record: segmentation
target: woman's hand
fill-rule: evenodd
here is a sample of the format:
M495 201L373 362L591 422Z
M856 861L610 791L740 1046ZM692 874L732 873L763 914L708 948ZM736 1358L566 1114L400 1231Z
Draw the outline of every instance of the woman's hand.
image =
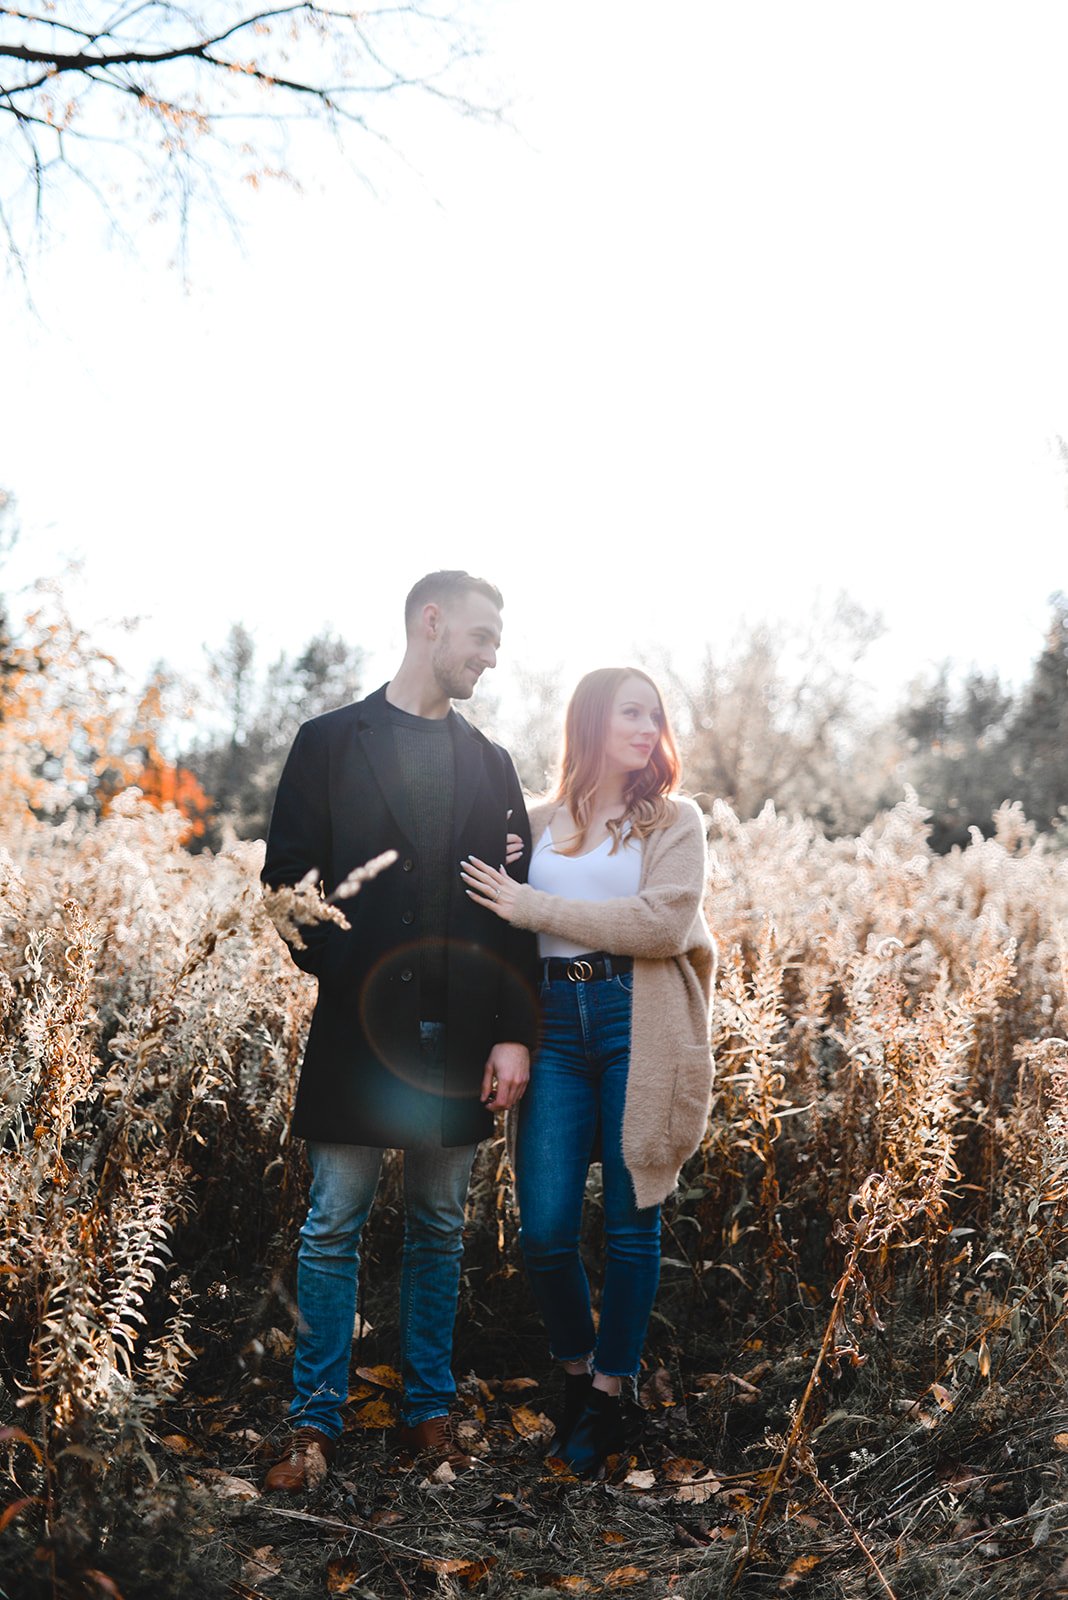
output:
M506 837L506 850L505 865L510 866L522 857L525 847L522 837L514 833L508 833ZM506 812L506 822L510 820L513 812L511 808Z
M514 910L516 894L518 886L507 874L486 864L477 858L470 856L461 863L461 876L465 884L468 896L478 904L490 910L507 922L511 922Z

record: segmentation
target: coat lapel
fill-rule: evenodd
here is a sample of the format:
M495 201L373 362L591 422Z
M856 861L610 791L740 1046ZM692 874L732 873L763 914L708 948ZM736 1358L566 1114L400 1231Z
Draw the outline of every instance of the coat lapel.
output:
M455 790L453 835L454 843L459 843L476 798L482 777L483 765L479 740L462 717L454 712L451 717L455 763Z
M358 728L358 735L369 766L377 782L386 805L407 841L411 842L412 833L405 788L402 782L393 733L386 708L385 691L384 687L371 694L363 703Z

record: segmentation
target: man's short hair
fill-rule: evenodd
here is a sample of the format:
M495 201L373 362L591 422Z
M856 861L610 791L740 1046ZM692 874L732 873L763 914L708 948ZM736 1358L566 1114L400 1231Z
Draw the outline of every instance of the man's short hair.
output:
M405 604L405 631L410 631L423 607L431 602L447 608L470 592L478 592L491 601L499 611L504 607L500 591L488 581L463 571L450 569L430 573L418 580L408 594Z

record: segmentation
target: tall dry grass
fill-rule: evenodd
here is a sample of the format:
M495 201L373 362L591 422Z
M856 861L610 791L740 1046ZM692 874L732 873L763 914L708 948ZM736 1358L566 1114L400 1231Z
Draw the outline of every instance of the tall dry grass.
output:
M797 1382L791 1421L772 1453L762 1518L799 1462L812 1469L808 1445L830 1384L893 1347L885 1381L920 1406L1057 1355L1065 1318L1068 1143L1068 861L1039 839L1013 805L998 812L995 836L941 859L929 851L923 806L912 793L855 838L828 841L811 825L766 809L749 823L715 805L708 910L723 956L713 1035L719 1071L712 1119L671 1215L706 1303L744 1307L758 1320L808 1328L810 1357ZM223 1272L236 1280L289 1251L303 1192L286 1137L296 1072L315 987L294 969L266 913L258 879L262 847L233 843L216 856L185 853L182 817L153 809L129 790L103 819L44 824L13 810L0 857L0 1399L18 1520L39 1518L44 1549L61 1560L67 1506L160 1470L152 1434L161 1409L182 1390ZM475 1200L502 1253L511 1249L500 1148L491 1147Z

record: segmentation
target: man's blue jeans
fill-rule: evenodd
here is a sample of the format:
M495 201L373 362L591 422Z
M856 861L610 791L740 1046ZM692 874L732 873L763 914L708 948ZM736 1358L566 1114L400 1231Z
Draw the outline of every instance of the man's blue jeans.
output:
M632 973L587 982L551 981L541 987L542 1038L519 1114L516 1161L521 1244L534 1294L548 1331L552 1356L561 1361L579 1361L592 1353L597 1371L624 1378L636 1374L660 1271L660 1207L638 1208L622 1152L622 1128L630 1050ZM581 1216L588 1169L600 1131L605 1235L605 1269L599 1328L594 1329L587 1276L580 1257Z
M313 1426L334 1438L341 1432L341 1411L346 1399L356 1307L360 1236L375 1195L383 1154L378 1147L308 1142L307 1152L312 1174L309 1212L300 1234L297 1279L299 1321L294 1362L294 1398L288 1414L295 1424ZM400 1289L400 1356L403 1384L402 1419L407 1426L448 1412L456 1391L450 1360L460 1274L466 1195L476 1146L444 1148L427 1141L404 1151L405 1236ZM443 1059L444 1025L424 1022L421 1026L424 1055L430 1065Z

